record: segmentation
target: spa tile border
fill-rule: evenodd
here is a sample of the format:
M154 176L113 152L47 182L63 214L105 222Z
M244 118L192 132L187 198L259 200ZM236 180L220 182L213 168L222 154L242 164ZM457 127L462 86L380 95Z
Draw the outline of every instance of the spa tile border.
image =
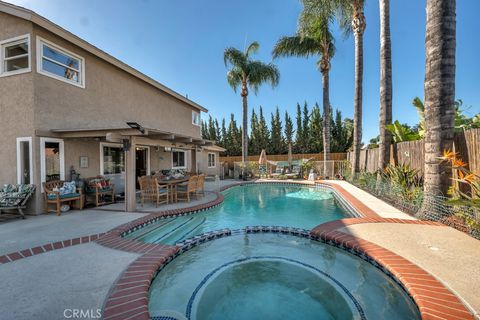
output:
M358 218L354 219L343 219L325 223L314 228L311 232L312 236L328 244L335 245L356 255L376 266L402 286L414 301L419 309L422 319L474 319L473 313L468 309L458 297L433 276L415 264L391 251L371 242L337 230L350 225L369 223L390 223L424 225L446 227L440 223L431 221L412 220L389 218Z
M150 319L148 308L148 296L150 285L158 273L170 262L179 255L205 242L224 237L242 233L282 233L311 239L335 246L359 257L373 265L389 276L407 292L418 307L422 319L474 319L472 312L465 306L459 298L434 277L424 270L402 257L380 246L366 240L336 230L349 225L364 223L395 223L440 226L444 226L436 222L376 217L378 218L350 218L324 223L310 231L298 228L271 226L254 226L235 230L225 229L209 232L186 240L174 246L165 246L160 250L154 250L143 255L131 264L113 287L106 301L103 315L105 320Z
M0 256L0 265L8 263L36 255L42 254L50 251L57 250L81 244L83 244L95 241L104 235L106 233L95 234L86 236L78 237L70 239L58 241L53 242L19 251L13 252Z

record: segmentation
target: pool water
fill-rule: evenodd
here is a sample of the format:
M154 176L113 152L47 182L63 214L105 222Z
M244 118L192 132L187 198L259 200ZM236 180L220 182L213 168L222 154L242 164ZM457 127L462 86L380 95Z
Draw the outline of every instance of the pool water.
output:
M233 187L224 192L224 201L220 206L203 212L181 217L163 219L151 225L136 231L125 237L151 243L174 244L191 237L210 231L228 228L235 229L258 225L294 227L306 229L310 229L322 223L351 216L338 206L331 192L304 186L268 184L258 184Z
M178 319L304 319L420 319L417 307L401 287L381 271L369 263L341 249L316 241L284 234L263 233L253 234L241 233L201 244L181 254L161 270L152 283L149 294L149 311L153 318L168 314L176 314Z

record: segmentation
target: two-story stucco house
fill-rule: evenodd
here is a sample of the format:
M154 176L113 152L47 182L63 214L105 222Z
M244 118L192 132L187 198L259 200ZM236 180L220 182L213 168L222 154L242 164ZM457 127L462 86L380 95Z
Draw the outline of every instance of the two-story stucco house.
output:
M46 19L29 10L0 1L0 183L31 183L37 185L36 197L31 202L30 212L38 214L43 211L42 183L54 179L68 180L72 169L84 178L99 175L106 175L115 181L117 190L124 188L126 197L126 210L135 210L135 191L136 177L158 170L176 168L218 175L220 169L218 154L222 149L201 138L200 121L202 112L208 112L205 108L168 88Z

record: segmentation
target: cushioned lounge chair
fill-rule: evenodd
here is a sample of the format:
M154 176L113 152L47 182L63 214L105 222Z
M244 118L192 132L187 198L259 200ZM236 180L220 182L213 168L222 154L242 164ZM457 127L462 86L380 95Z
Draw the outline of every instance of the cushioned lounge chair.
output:
M33 194L36 188L36 186L32 184L6 184L0 190L0 214L6 210L16 210L25 220L25 216L23 211L27 206L28 201Z

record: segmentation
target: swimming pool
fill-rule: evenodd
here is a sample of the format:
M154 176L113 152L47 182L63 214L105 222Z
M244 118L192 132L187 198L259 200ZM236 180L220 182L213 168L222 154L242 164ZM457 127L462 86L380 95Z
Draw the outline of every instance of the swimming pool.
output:
M163 268L158 274L151 285L149 295L149 311L153 319L158 319L169 314L173 319L389 319L420 319L419 312L416 306L402 288L385 274L369 263L341 249L316 241L290 235L271 233L239 233L200 244L181 254Z
M125 236L127 238L150 243L175 244L188 238L214 230L227 229L239 229L248 226L264 225L269 226L284 226L310 229L321 223L353 216L340 207L333 192L326 189L321 189L298 185L288 184L250 184L252 185L237 186L224 191L224 202L219 206L196 214L162 219Z

